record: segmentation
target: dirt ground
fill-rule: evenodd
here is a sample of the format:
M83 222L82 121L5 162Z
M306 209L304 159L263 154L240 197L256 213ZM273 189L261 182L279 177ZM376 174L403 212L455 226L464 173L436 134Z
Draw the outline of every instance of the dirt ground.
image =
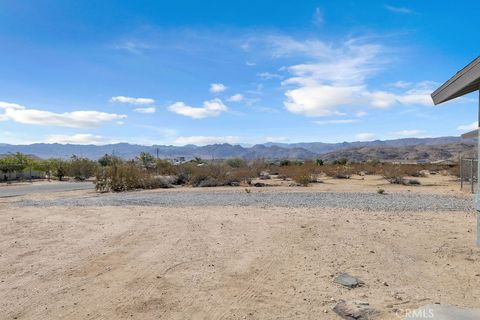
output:
M180 207L176 208L144 207L29 207L14 208L10 205L16 198L0 201L0 319L339 319L331 309L341 299L367 301L381 313L377 319L400 319L406 310L430 303L438 303L480 308L480 249L475 246L475 216L473 212L412 212L392 213L326 208L244 207ZM313 186L312 190L327 186L338 191L354 190L353 184L359 183L363 192L375 191L379 185L339 180ZM365 281L365 286L349 290L333 283L333 278L344 271ZM458 188L446 181L444 186L437 179L438 187L416 186L412 192L447 192ZM92 191L73 191L68 193L40 197L82 196ZM276 188L261 188L270 192L275 192ZM392 192L405 186L392 186ZM158 192L183 192L177 189ZM202 189L197 192L212 192L212 189ZM289 188L293 192L306 188ZM39 195L23 196L37 199Z

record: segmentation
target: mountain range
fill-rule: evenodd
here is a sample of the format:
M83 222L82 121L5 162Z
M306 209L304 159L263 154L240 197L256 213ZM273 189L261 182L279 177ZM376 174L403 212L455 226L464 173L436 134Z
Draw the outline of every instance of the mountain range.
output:
M102 145L51 144L41 143L22 145L0 144L0 154L5 154L19 152L43 158L66 158L75 155L92 159L97 159L106 154L113 154L126 159L134 158L141 152L148 152L161 158L173 158L184 157L188 159L196 157L207 159L222 159L234 157L239 157L245 159L268 159L272 160L285 159L314 159L318 158L328 160L346 158L357 161L362 161L370 159L387 160L415 160L424 161L447 160L455 160L460 156L473 156L476 151L476 140L457 137L438 137L436 138L411 138L381 141L329 143L318 142L298 143L266 143L247 147L239 145L223 144L215 144L203 146L189 145L182 146L160 145L147 146L135 144L123 143Z

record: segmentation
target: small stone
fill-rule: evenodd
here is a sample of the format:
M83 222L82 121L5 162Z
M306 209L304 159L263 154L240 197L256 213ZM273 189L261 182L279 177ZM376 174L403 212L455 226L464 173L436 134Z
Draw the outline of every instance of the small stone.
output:
M348 320L356 319L357 320L363 320L372 319L378 312L370 306L368 302L360 301L347 301L341 300L333 309L334 312L342 318Z
M346 273L342 273L344 274L341 274L334 279L334 283L335 283L339 284L348 288L355 288L363 284L360 280Z

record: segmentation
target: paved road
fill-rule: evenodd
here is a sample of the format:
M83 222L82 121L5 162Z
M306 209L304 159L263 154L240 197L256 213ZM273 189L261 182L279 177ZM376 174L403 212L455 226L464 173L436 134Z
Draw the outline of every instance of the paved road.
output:
M54 182L46 183L37 183L17 185L0 185L0 198L5 197L9 197L26 195L32 193L57 192L79 190L93 189L95 185L91 182L58 182Z

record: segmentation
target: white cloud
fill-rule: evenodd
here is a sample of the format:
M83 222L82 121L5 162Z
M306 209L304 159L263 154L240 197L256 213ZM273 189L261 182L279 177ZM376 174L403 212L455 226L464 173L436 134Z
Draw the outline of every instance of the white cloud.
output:
M0 114L0 118L4 120L11 120L19 123L26 124L43 125L58 126L78 128L94 127L98 127L101 123L124 119L128 117L124 115L95 111L78 111L59 113L34 109L29 109L23 106L14 103L0 102L0 109L4 109L4 113Z
M401 81L401 80L394 83L390 84L390 86L398 88L406 88L412 85L412 83L411 82Z
M189 144L200 145L217 144L224 143L235 144L239 142L240 141L240 137L236 136L189 136L187 137L179 137L175 139L174 144L179 145L185 145Z
M407 105L417 105L432 106L434 105L430 95L434 88L428 88L421 86L414 88L409 90L404 93L397 96L397 100L401 103Z
M111 143L101 136L90 134L85 134L63 135L59 134L57 135L49 135L46 140L47 143L73 144L77 144L86 145L91 144L98 145Z
M355 135L355 138L359 141L370 141L374 139L375 137L376 136L372 133L359 133Z
M240 101L244 100L244 96L241 94L235 94L228 98L228 101L235 102L242 102Z
M155 100L150 98L138 98L123 96L115 96L110 99L111 102L116 103L120 103L138 105L146 105L155 103Z
M139 113L148 114L152 114L156 112L156 108L154 107L146 107L144 108L135 108L134 111Z
M415 14L416 12L411 9L404 7L399 7L387 5L383 6L389 11L394 13L401 14Z
M431 82L424 82L411 85L404 82L398 82L395 88L411 86L409 90L402 92L393 92L370 89L366 81L382 70L389 61L386 57L387 49L378 44L352 39L336 45L324 42L317 39L297 40L291 37L274 35L265 37L263 41L274 58L285 57L292 57L308 59L308 63L295 64L286 68L291 76L281 83L286 88L284 106L290 112L312 117L333 115L341 113L340 108L367 106L375 108L386 108L396 105L433 105L429 94L434 89Z
M285 94L287 99L284 103L286 109L291 112L308 116L321 116L338 115L341 113L337 109L338 107L352 104L356 102L355 96L359 95L358 93L361 89L361 87L346 87L326 85L316 84L311 85L306 85L296 89L287 90Z
M357 111L355 115L358 117L363 117L367 115L368 115L368 113L364 111L359 111L358 113Z
M251 61L247 61L245 62L246 66L252 67L257 65L256 64L256 63Z
M462 131L472 131L478 129L478 122L472 122L471 124L467 124L458 126L457 129L457 130Z
M392 133L397 136L404 137L421 137L425 136L425 130L413 129L411 130L403 130Z
M271 136L267 136L266 138L265 136L265 141L268 142L286 142L290 140L286 137L283 137L279 136L281 137Z
M228 108L223 103L220 99L216 98L211 100L203 102L203 107L192 107L187 105L183 102L177 102L167 107L171 111L181 115L187 116L196 119L200 119L208 117L214 117L219 115L223 112L228 111Z
M323 13L319 7L318 6L315 10L313 17L313 24L317 25L321 25L324 21Z
M226 86L220 83L212 83L210 86L210 92L215 93L219 93L224 92L227 88Z
M261 72L263 73L258 73L257 76L263 80L268 80L277 78L280 79L282 78L282 76L278 74L267 72Z
M6 102L0 101L0 109L6 110L7 109L11 109L18 110L25 109L25 107L18 104Z
M335 120L315 121L315 123L320 125L337 124L349 124L359 122L359 120L357 119L337 119Z

